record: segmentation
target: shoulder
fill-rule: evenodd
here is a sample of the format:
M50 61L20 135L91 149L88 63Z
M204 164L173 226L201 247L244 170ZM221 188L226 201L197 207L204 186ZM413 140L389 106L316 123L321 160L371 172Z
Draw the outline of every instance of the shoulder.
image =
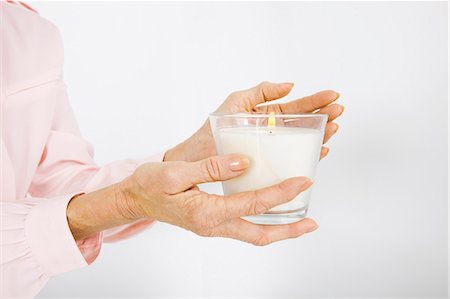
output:
M4 77L4 82L7 92L13 92L17 89L30 87L29 85L44 83L56 79L61 76L63 60L63 50L61 37L59 31L55 25L34 12L19 5L4 2L0 0L0 9L2 17L1 34L1 38L2 46L1 53L3 65L2 74Z

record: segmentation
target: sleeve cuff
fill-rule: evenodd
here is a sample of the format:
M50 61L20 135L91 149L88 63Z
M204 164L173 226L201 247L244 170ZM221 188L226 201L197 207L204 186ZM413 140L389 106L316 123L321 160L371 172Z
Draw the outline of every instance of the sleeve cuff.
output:
M66 213L68 202L80 193L67 195L39 201L30 211L25 220L25 232L28 245L33 253L38 262L42 267L46 274L51 276L77 269L86 266L94 261L99 254L104 234L100 233L82 240L75 241L68 224ZM150 162L162 162L165 154L165 151L141 160L138 165ZM138 225L140 228L148 226L148 225ZM134 231L128 234L135 233Z
M73 195L66 195L66 196L49 199L41 202L32 208L25 221L25 233L31 250L39 263L47 274L54 275L83 267L88 264L82 254L70 230L67 220L66 212L67 206Z

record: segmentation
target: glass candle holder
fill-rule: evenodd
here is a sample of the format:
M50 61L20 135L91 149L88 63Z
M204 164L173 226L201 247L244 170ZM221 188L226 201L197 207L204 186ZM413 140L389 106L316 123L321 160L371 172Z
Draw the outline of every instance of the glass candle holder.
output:
M244 113L232 114L224 114L214 113L209 116L218 154L241 154L247 156L250 161L250 166L243 174L238 177L222 182L224 194L229 195L240 192L255 190L276 184L286 179L297 176L304 176L314 180L317 167L319 161L325 126L327 122L327 114L248 114ZM288 202L275 207L263 214L243 217L247 221L259 224L284 224L296 222L306 217L312 190L311 186L292 200Z

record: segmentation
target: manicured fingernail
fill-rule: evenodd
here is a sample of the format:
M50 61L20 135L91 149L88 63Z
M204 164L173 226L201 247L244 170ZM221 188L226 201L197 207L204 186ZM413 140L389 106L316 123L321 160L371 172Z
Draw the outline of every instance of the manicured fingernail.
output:
M310 233L318 229L320 227L316 224L312 226L307 230L307 233Z
M244 170L249 167L250 162L248 158L246 157L242 157L240 158L234 159L230 161L229 166L229 168L233 171L240 171Z
M301 187L300 192L302 192L309 188L313 183L313 181L309 179L305 181Z
M292 88L294 85L294 83L290 82L284 82L286 83L282 83L283 87L288 87Z
M335 102L338 98L339 100L340 94L339 92L336 92L336 95Z
M338 130L339 129L339 125L338 124L334 124L335 126L334 132L335 134Z

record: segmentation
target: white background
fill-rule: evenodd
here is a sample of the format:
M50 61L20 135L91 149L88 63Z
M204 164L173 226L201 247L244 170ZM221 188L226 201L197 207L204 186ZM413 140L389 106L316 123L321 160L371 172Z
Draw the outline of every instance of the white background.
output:
M72 104L84 136L96 147L96 159L101 164L121 158L143 157L171 147L193 133L230 92L252 86L264 80L296 82L289 100L323 89L335 89L342 94L341 102L346 108L338 135L330 143L331 153L320 165L309 215L321 225L319 230L305 237L260 248L227 239L205 239L178 228L160 223L135 238L114 244L105 244L98 260L90 267L54 278L41 293L40 297L223 296L305 297L346 296L402 296L447 297L447 273L447 104L447 6L446 2L358 3L293 3L246 3L34 2L33 6L45 17L57 24L64 38L66 53L65 73ZM209 185L204 189L221 193L220 185Z

